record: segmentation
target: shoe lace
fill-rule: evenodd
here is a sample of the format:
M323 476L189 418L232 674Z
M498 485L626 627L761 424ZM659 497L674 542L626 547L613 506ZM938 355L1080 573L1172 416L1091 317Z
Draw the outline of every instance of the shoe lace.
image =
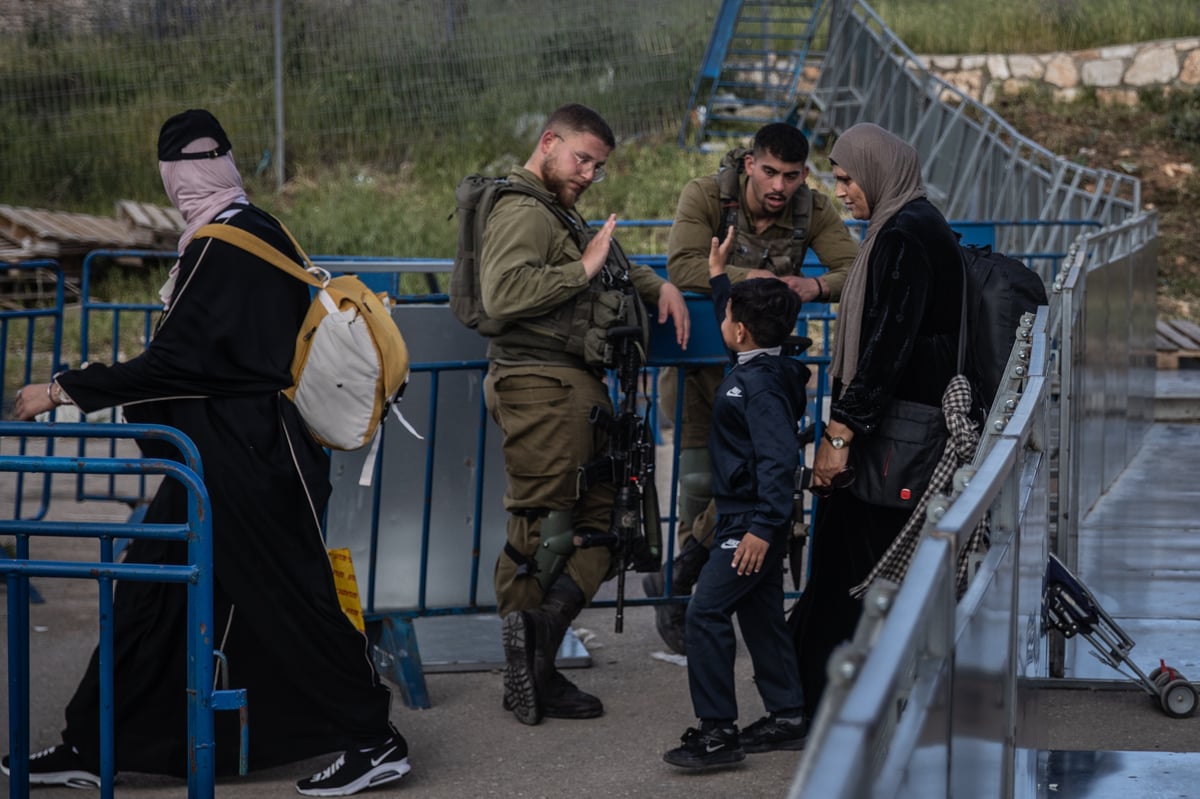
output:
M46 748L30 755L30 760L38 759L52 755L57 751L58 747L57 745Z
M322 771L313 777L313 782L320 782L331 778L345 763L345 755L343 753Z

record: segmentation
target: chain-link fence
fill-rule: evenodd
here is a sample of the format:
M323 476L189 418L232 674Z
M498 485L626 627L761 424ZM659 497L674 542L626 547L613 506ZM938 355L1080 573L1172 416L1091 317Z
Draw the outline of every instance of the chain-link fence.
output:
M300 168L345 162L377 164L385 169L435 148L470 146L485 153L517 142L522 150L542 116L561 102L579 101L600 109L621 137L677 131L719 0L628 0L592 5L543 0L0 0L0 204L110 208L115 198L157 199L162 191L145 164L154 157L158 127L167 116L188 107L212 108L236 142L242 171L282 177Z

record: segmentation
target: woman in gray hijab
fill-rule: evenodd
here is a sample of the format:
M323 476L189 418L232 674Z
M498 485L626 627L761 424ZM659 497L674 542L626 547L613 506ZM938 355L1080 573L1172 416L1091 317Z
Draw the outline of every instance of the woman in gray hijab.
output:
M807 713L814 714L826 683L826 663L835 646L853 636L863 605L849 591L863 581L908 520L912 509L887 507L862 501L844 487L853 449L865 443L894 399L940 407L944 390L956 371L963 278L956 237L939 211L926 198L915 148L874 124L858 124L842 133L831 152L837 196L854 219L868 221L865 236L842 293L830 370L833 386L830 416L813 463L813 486L829 495L817 502L810 578L792 616Z

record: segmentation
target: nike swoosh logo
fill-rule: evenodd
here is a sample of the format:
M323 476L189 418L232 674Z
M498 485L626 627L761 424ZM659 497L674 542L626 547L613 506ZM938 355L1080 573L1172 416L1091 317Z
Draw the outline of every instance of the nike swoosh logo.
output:
M706 752L711 753L717 751L723 747L723 744L710 744L706 745Z
M737 549L740 543L740 539L731 539L724 539L721 544L721 549L728 550Z
M396 747L394 745L377 758L370 758L371 767L376 767L386 759L392 752L396 751Z

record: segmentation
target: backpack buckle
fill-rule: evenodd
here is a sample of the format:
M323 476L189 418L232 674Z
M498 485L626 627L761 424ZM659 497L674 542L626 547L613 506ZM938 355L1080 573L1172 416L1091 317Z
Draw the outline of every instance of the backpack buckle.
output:
M331 281L331 273L327 270L321 267L311 264L306 269L306 271L321 281L323 287Z

